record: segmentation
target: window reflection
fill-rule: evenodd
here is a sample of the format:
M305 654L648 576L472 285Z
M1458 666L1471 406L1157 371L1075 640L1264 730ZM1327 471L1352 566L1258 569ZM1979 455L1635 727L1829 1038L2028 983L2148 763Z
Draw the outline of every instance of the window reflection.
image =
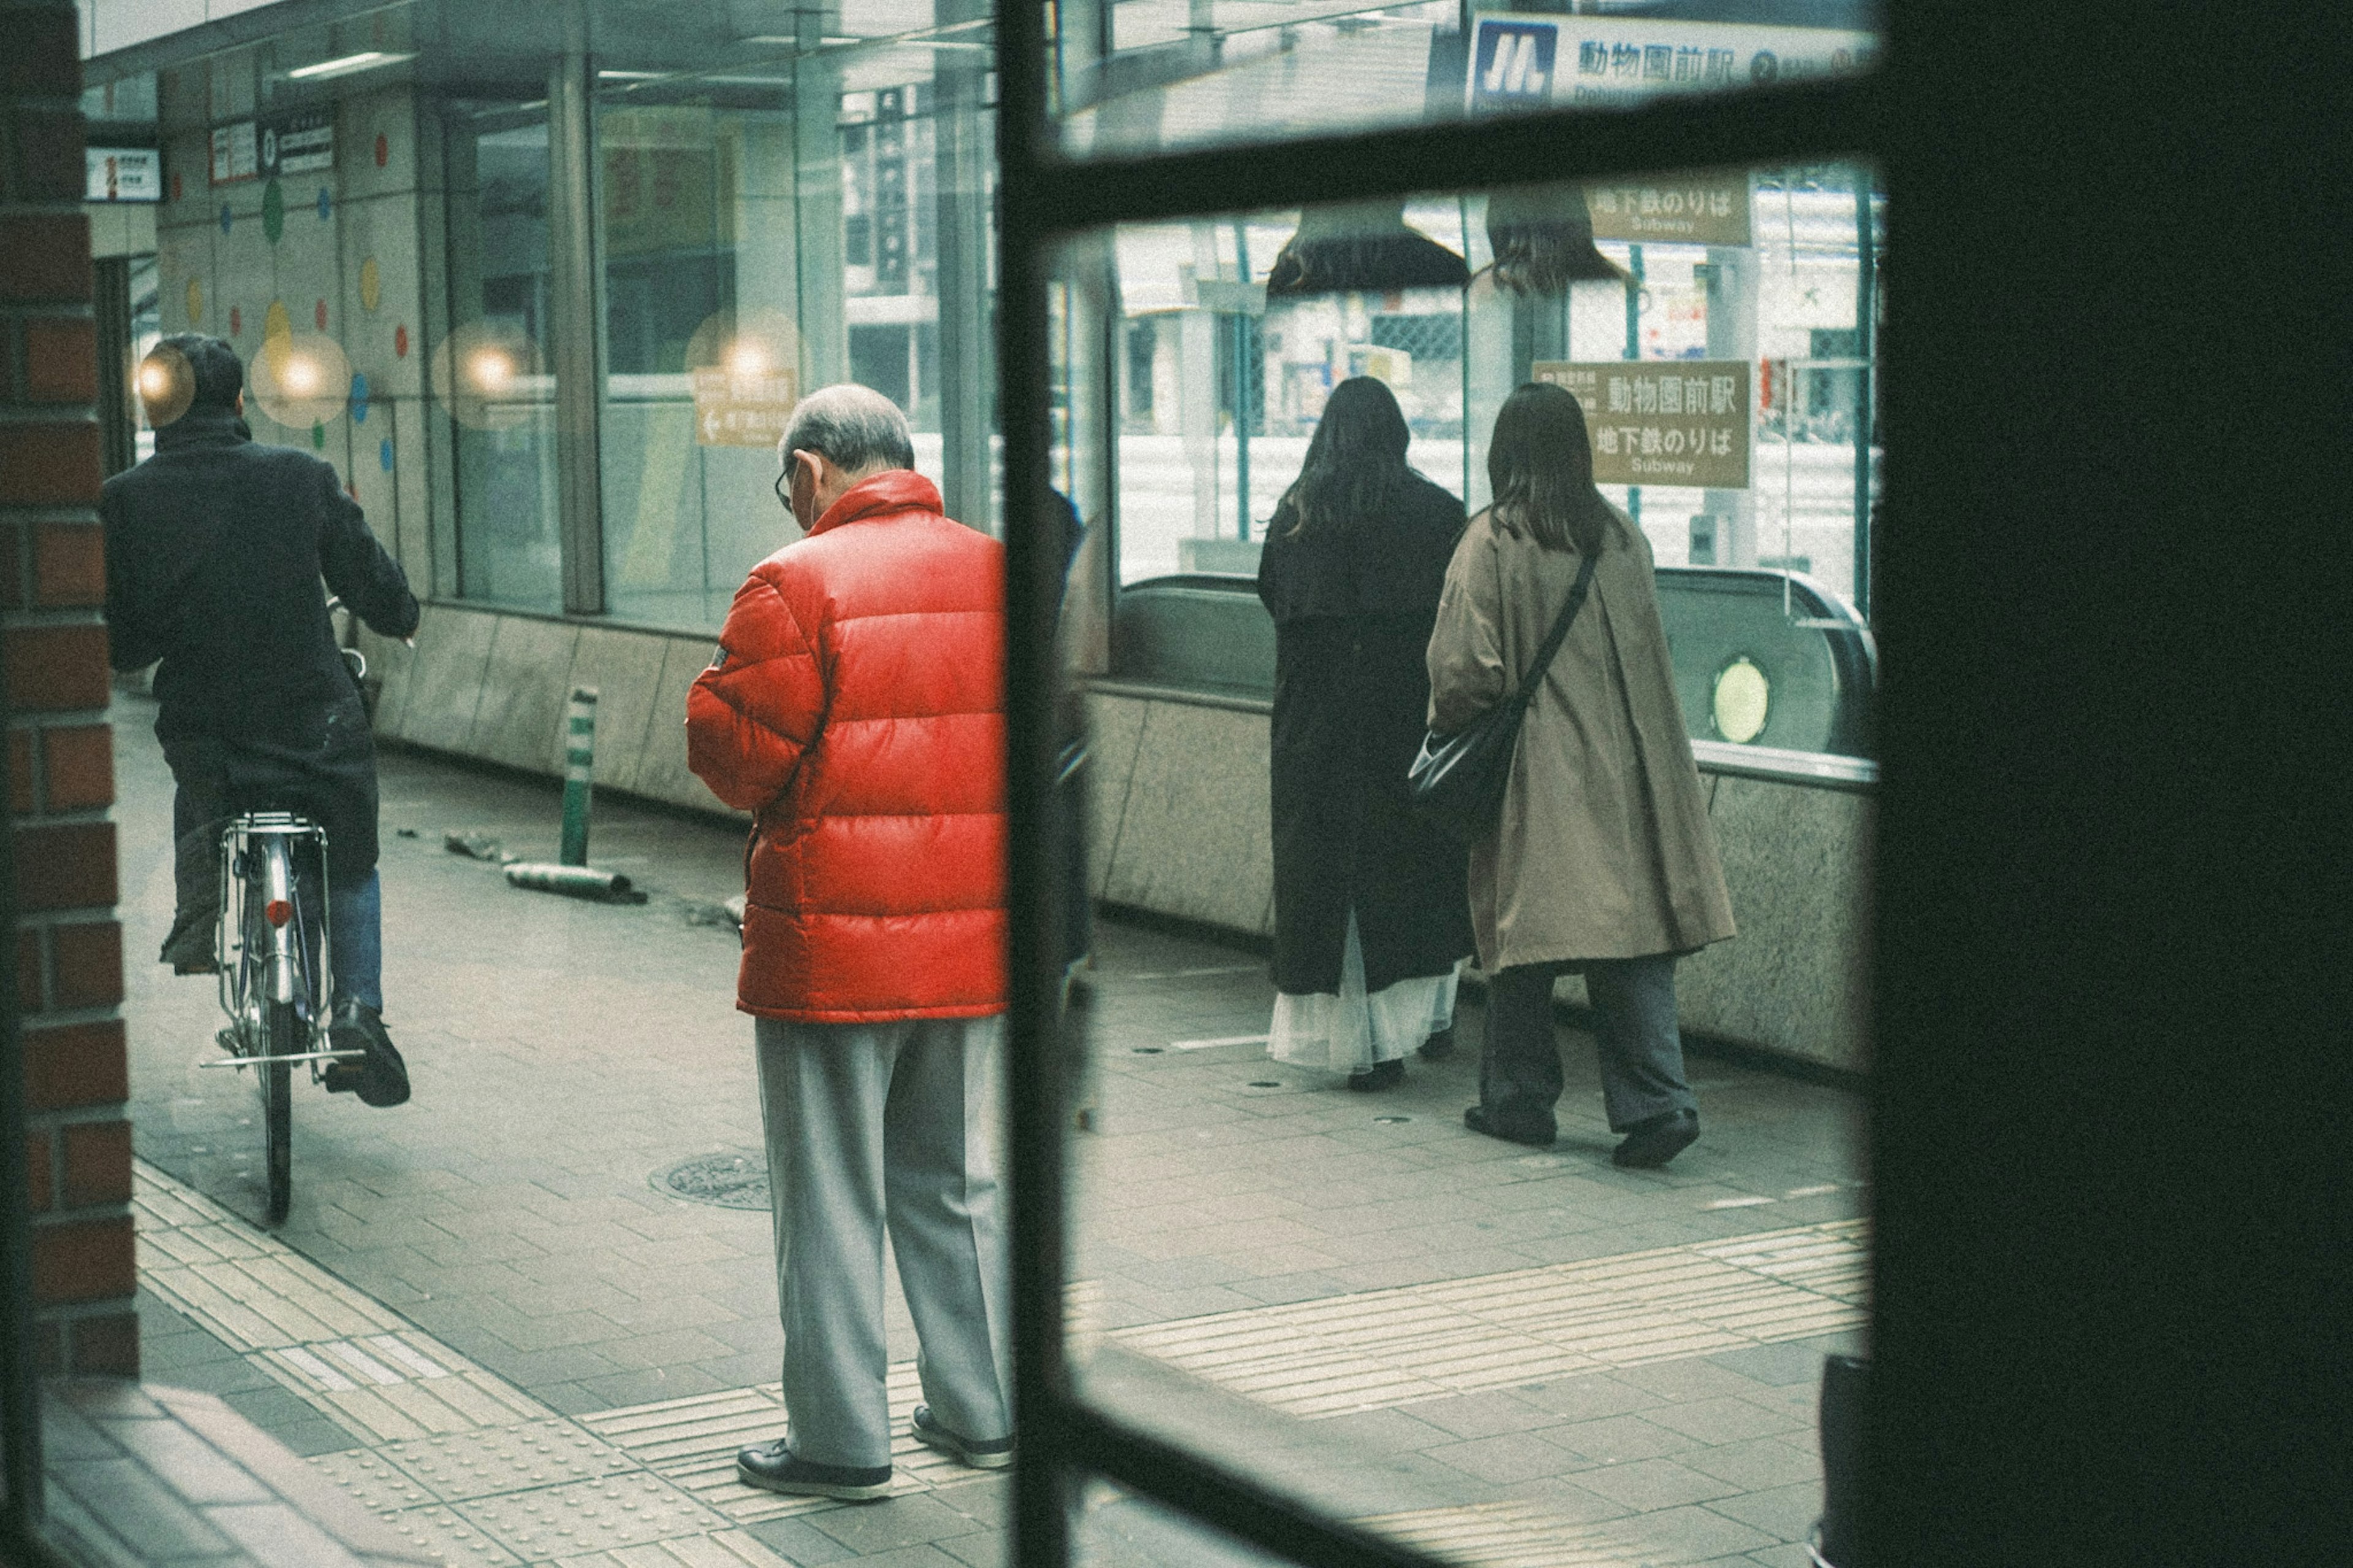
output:
M460 107L452 111L448 132L450 331L430 361L433 395L455 432L459 592L470 599L549 612L562 606L554 383L546 369L549 275L549 137L543 111Z
M1120 0L1097 13L1058 8L1057 57L1062 149L1072 156L1134 154L1208 144L1276 142L1386 125L1564 108L1620 109L1667 96L1769 87L1870 69L1878 57L1877 6L1872 0L1704 0L1700 5L1609 0L1567 14L1443 3L1366 5L1356 0Z

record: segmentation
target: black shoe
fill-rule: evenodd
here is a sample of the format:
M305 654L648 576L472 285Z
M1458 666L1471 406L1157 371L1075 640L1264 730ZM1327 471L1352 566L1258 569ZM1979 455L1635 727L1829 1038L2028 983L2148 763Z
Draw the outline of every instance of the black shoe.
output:
M1393 1088L1403 1080L1404 1073L1403 1063L1400 1058L1375 1063L1371 1068L1351 1073L1347 1079L1348 1089L1360 1091L1372 1091Z
M849 1501L880 1501L891 1493L893 1470L890 1465L872 1468L827 1466L806 1461L792 1455L782 1438L740 1449L736 1457L736 1474L744 1483L785 1495L818 1496Z
M1549 1147L1555 1140L1556 1129L1548 1124L1543 1126L1506 1127L1493 1120L1482 1106L1467 1107L1463 1114L1464 1124L1472 1131L1489 1136L1533 1147Z
M1431 1035L1418 1049L1418 1054L1426 1060L1436 1061L1451 1057L1456 1049L1452 1029L1451 1026Z
M935 1423L927 1405L917 1405L913 1415L911 1425L913 1436L925 1446L947 1454L970 1467L987 1469L1006 1468L1014 1460L1014 1441L1011 1436L984 1441L966 1438Z
M322 1077L329 1092L355 1092L364 1102L375 1109L401 1105L410 1098L410 1081L402 1058L395 1047L377 1010L348 997L335 1006L328 1030L329 1046L335 1050L365 1050L365 1059L331 1061Z
M1663 1113L1635 1124L1611 1155L1612 1164L1623 1168L1653 1169L1664 1166L1699 1137L1699 1124L1695 1110L1685 1109Z

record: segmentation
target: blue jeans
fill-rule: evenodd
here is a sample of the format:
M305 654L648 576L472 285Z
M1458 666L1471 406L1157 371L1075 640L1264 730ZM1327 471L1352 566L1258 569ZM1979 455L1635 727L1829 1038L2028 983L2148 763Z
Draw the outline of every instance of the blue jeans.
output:
M330 944L336 1002L348 997L381 1013L383 1005L382 979L381 885L378 871L373 868L363 876L344 879L332 884L329 897Z

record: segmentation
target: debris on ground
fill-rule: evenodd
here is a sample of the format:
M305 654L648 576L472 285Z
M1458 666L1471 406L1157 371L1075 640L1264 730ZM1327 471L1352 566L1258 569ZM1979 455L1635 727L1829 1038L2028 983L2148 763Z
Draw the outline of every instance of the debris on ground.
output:
M740 893L721 904L699 900L681 900L684 921L690 925L717 928L739 931L743 926L745 900Z
M646 903L649 895L635 888L628 875L584 866L526 862L509 858L504 874L511 886L607 902Z
M417 829L409 827L400 827L396 829L396 836L404 838L417 838L420 836Z
M512 863L520 858L503 852L501 841L487 834L476 832L450 832L445 837L445 847L448 852L468 857L474 859L501 864Z

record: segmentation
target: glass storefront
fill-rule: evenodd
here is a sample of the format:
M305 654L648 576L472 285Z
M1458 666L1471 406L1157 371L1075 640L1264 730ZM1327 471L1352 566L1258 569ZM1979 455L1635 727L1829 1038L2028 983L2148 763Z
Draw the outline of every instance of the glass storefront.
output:
M459 598L549 613L562 608L555 384L550 359L549 132L543 108L459 105L447 121L449 333L429 354L430 390L453 433L456 515L436 521L454 531Z

